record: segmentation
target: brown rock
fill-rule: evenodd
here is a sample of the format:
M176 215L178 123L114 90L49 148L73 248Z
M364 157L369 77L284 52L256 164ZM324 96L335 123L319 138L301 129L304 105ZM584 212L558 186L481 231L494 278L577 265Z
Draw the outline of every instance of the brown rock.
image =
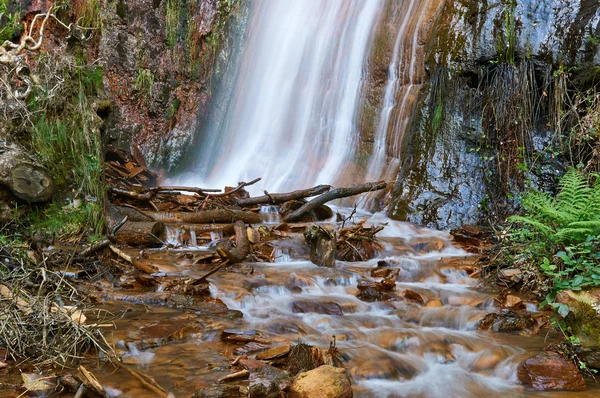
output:
M441 301L437 299L433 299L433 300L428 301L425 306L427 308L438 308L443 306L442 302Z
M527 388L533 390L569 390L571 391L584 390L586 387L585 381L575 365L571 362L561 357L557 354L553 352L544 352L522 362L519 366L517 372L520 382Z
M523 316L508 310L502 311L504 312L487 314L480 322L479 327L482 330L486 330L490 329L496 332L506 332L519 331L533 327L534 323L533 319L529 316Z
M276 347L266 351L260 353L256 355L256 358L260 360L268 360L281 357L287 355L290 351L290 347L289 345L286 345L282 346Z
M345 369L333 367L328 365L324 365L313 370L299 374L291 386L288 396L290 398L352 398L353 394L350 380L346 373Z
M292 311L295 313L315 313L331 315L343 315L343 311L341 306L337 303L330 301L321 302L307 301L296 301L292 303Z
M376 278L385 278L389 277L393 270L391 268L385 267L378 267L370 270L370 276Z
M386 278L379 282L377 287L381 290L389 291L390 290L394 290L396 286L395 279L393 278Z
M409 289L406 289L403 294L405 298L409 300L414 301L422 305L424 305L425 301L421 295Z
M521 309L525 308L525 304L522 299L516 296L512 295L507 295L504 301L504 307L514 309Z

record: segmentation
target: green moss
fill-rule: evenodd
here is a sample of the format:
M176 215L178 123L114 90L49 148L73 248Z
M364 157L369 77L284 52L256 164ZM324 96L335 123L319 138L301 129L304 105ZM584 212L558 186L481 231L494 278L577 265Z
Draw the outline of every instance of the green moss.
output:
M596 348L600 347L600 316L592 306L583 302L577 302L571 313L566 320L567 324L570 328L572 335L573 335L579 338L583 346L587 348Z
M179 109L181 102L182 101L178 98L175 98L175 99L171 105L169 111L167 115L167 120L169 120L173 118L177 113Z
M23 27L20 21L20 16L19 7L11 11L9 4L9 0L0 0L0 44L7 40L12 41L17 41L19 37L23 32Z

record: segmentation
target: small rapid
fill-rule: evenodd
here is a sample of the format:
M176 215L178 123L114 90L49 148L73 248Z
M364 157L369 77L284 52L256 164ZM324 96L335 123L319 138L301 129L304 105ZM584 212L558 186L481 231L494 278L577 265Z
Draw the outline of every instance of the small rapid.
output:
M301 342L324 349L334 345L344 366L352 377L354 396L358 398L403 397L529 397L517 379L517 367L520 362L540 352L554 337L527 331L503 333L480 329L480 322L489 315L501 312L496 295L481 286L477 279L477 257L458 246L448 234L388 219L381 213L371 214L359 210L353 220L366 226L385 226L380 233L381 249L375 258L359 262L336 261L334 268L319 267L309 261L309 251L301 232L288 231L272 242L275 262L245 262L210 273L204 298L183 297L180 302L146 301L147 288L137 293L125 290L121 299L130 303L109 307L111 311L126 309L110 341L123 353L124 362L154 377L176 397L201 392L215 397L233 388L237 397L264 376L259 372L249 378L219 385L219 379L238 370L232 363L237 358L248 356L249 366L288 366L271 362L255 360L255 356L268 349L289 347ZM144 257L162 271L153 278L165 278L163 282L150 288L150 294L168 294L174 280L205 276L210 268L195 266L196 260L210 254L217 242L207 238L206 245L191 247L180 244L144 252ZM115 397L145 396L130 379L107 370L99 373L102 382ZM274 222L274 208L264 208L265 222L256 228L265 232L283 226ZM526 303L519 313L542 317L533 303ZM369 288L383 282L384 277L394 285L383 291ZM342 222L330 221L318 223L324 227L341 228ZM250 339L231 342L224 338L230 333ZM570 393L570 397L594 396L595 389L588 392ZM337 208L337 212L347 217L353 209ZM178 237L178 231L172 231L170 237ZM142 278L137 283L146 284Z

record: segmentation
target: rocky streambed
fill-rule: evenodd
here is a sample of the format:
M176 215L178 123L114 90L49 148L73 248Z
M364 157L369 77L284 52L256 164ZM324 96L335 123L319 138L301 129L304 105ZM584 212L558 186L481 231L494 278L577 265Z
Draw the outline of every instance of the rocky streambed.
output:
M383 246L376 258L358 262L337 261L333 268L319 267L310 262L309 249L300 233L288 232L283 240L274 241L275 263L243 263L223 268L208 277L205 284L190 285L184 282L205 275L209 269L197 261L212 250L210 246L144 250L146 259L160 270L154 274L126 273L118 279L89 285L88 292L98 300L98 307L119 316L105 334L126 366L151 376L173 396L218 397L280 397L350 397L461 397L552 396L593 397L600 393L593 380L584 380L572 363L543 348L561 338L546 324L551 314L538 311L536 305L515 292L500 294L478 282L477 257L457 245L448 234L364 214L367 225L387 225L379 234ZM85 365L92 370L110 397L146 397L154 394L127 372L100 361ZM578 390L563 393L556 389ZM135 248L124 251L136 255ZM278 224L264 224L267 229Z

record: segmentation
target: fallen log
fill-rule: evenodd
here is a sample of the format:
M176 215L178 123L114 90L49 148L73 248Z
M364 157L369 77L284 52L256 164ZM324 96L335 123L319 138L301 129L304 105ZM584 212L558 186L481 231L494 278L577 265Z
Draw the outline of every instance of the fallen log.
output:
M150 216L146 215L138 210L134 208L125 206L114 206L114 207L118 213L118 218L122 219L122 217L127 217L129 221L138 222L143 222L154 221Z
M156 212L148 211L143 213L146 215L152 217L155 221L159 221L167 223L196 224L227 223L232 223L238 220L248 224L260 224L262 220L260 215L257 213L239 210L223 209L218 209L214 210L209 210L194 212Z
M236 199L237 204L244 207L257 205L260 204L279 204L287 202L287 201L301 199L322 194L332 189L332 187L328 185L320 185L312 188L285 193L268 193L265 191L265 196L252 197L250 198Z
M43 202L51 199L55 192L55 185L52 177L49 171L37 163L20 147L15 144L7 144L0 140L0 183L8 187L13 194L18 198L30 202Z
M217 251L220 256L227 259L232 264L243 262L250 253L251 247L246 227L243 221L236 221L234 225L236 245L235 248L229 250L222 248L218 248Z
M128 221L117 231L114 237L116 242L120 244L132 246L161 246L166 236L166 226L161 222L132 222Z
M310 201L284 218L284 222L292 222L300 218L304 214L328 202L333 200L352 196L367 192L370 192L385 189L387 185L387 183L383 181L375 182L362 184L346 188L339 188L333 189L325 193Z

